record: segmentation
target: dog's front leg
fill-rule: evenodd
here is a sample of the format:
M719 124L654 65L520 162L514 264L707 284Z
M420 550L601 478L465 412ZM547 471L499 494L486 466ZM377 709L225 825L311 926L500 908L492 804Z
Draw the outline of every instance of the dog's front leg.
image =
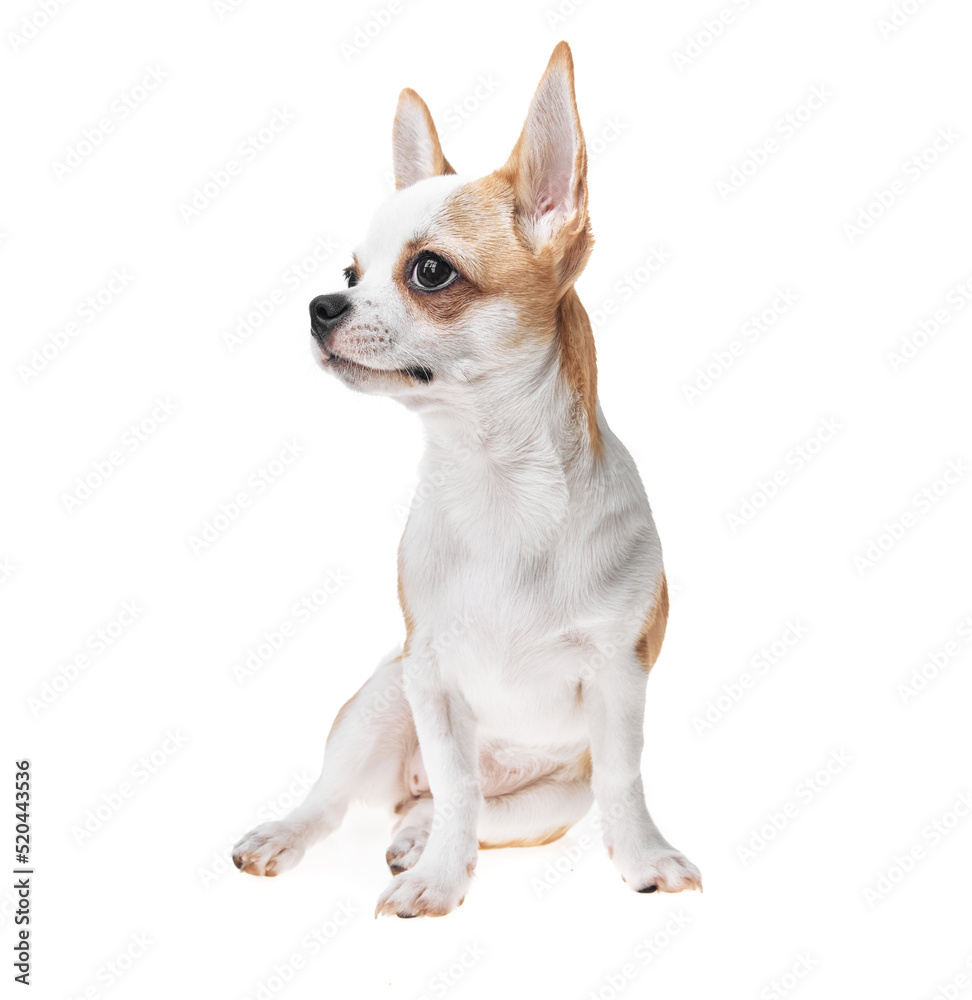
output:
M411 869L396 876L378 900L376 916L383 913L404 917L445 915L462 903L476 862L478 847L477 832L481 801L475 719L465 699L456 691L443 684L436 656L411 653L403 663L406 696L411 707L420 748L434 803L434 815L431 833L420 859Z
M701 887L701 873L688 859L667 842L653 821L646 806L641 771L641 757L644 745L643 726L647 676L636 657L618 656L602 666L595 677L583 686L583 699L590 727L594 793L601 813L605 844L624 881L636 892L650 893L656 890L674 892Z

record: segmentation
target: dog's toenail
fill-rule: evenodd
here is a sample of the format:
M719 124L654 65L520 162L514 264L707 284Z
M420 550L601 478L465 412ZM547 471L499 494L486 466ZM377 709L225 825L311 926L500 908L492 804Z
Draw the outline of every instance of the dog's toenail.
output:
M638 891L641 893L652 893L657 891L657 885L652 884Z
M418 916L417 914L399 913L398 912L397 916L402 919L407 919L414 918Z

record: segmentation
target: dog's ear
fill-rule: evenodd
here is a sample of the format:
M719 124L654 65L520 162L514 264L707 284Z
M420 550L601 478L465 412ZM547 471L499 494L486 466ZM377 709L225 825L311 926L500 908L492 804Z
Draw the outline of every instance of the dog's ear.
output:
M443 155L432 117L426 104L414 90L407 88L401 92L393 126L393 163L397 189L402 189L426 178L456 172Z
M562 40L555 48L532 101L521 135L501 173L507 177L513 187L519 224L527 240L538 250L547 243L557 243L560 257L560 276L565 285L572 283L583 268L592 245L588 220L587 154L575 98L572 54L567 43Z

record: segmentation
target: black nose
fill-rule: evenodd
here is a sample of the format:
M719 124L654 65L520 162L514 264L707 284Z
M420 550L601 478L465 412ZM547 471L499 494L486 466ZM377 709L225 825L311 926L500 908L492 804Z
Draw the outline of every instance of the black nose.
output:
M330 331L348 310L350 306L350 299L343 293L334 293L318 296L312 300L309 307L311 320L311 329L314 336L321 343Z

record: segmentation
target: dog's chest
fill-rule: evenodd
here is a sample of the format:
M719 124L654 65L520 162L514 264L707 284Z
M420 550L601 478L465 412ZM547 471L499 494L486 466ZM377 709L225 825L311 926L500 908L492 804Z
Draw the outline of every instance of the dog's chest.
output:
M528 745L556 745L583 732L582 682L611 649L634 647L661 568L660 546L640 480L626 451L611 437L598 469L578 469L564 462L551 442L538 434L524 446L496 451L452 448L447 454L432 452L423 467L423 480L429 484L410 514L400 550L400 576L406 613L412 625L411 655L433 659L444 684L460 692L474 709L481 732Z

